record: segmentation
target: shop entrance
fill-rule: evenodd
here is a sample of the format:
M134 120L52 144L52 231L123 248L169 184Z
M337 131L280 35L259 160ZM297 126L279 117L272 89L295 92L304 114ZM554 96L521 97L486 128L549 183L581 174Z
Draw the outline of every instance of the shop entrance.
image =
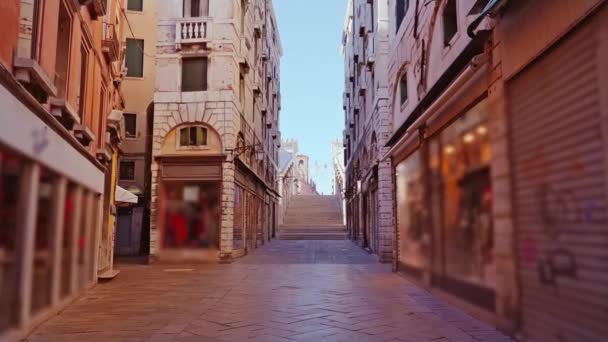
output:
M204 249L219 250L220 225L221 221L221 208L220 203L221 183L214 181L166 181L162 183L163 188L164 206L162 216L164 223L162 246L165 250L176 249Z

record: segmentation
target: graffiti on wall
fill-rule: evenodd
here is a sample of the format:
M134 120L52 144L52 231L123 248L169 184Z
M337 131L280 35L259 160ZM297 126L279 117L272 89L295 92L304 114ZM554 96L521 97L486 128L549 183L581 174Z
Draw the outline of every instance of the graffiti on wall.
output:
M553 162L545 156L541 147L530 162L536 165L541 162L542 172L534 179L536 184L536 200L538 204L536 214L541 225L544 240L540 249L535 237L529 236L524 239L522 246L524 261L531 264L536 263L539 281L544 285L557 287L559 278L577 279L578 273L578 266L576 256L568 244L563 243L564 227L570 226L595 220L594 214L597 208L596 203L581 201L572 188L550 181L549 176L553 168ZM568 170L572 177L584 177L585 167L580 161L575 160L570 163Z

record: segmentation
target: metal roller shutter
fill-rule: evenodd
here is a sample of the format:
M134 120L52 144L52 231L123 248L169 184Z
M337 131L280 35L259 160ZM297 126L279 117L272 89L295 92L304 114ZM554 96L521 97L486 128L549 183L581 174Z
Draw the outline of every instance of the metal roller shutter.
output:
M513 192L521 298L522 331L526 341L561 342L605 341L608 331L608 241L606 178L606 137L602 135L599 56L601 18L607 20L606 9L584 23L507 84L507 92L511 122L512 153L514 186Z

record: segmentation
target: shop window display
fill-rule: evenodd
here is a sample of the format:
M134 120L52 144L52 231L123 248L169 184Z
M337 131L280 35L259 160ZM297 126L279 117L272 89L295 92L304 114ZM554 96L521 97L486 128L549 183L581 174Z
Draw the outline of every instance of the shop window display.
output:
M169 249L182 248L210 248L217 249L219 245L220 214L219 191L219 184L213 183L165 183L167 200L165 207L164 247Z
M35 313L44 308L50 306L51 302L50 284L52 279L52 275L53 235L54 235L53 226L54 214L53 195L56 191L55 187L57 176L51 172L43 168L40 176L38 192L38 200L36 220L35 247L33 265L32 300L32 312Z
M425 266L429 236L428 227L424 221L424 200L423 196L424 190L423 173L421 155L421 151L417 151L398 165L396 169L397 173L396 179L397 185L397 198L398 206L397 215L399 234L399 261L404 264L420 269Z
M19 289L17 262L18 258L18 236L17 232L18 216L18 205L23 172L25 161L17 155L7 150L0 146L0 260L0 332L15 327L19 323L17 310L18 306L18 299L20 298Z
M488 126L485 120L484 106L479 105L446 128L440 135L442 147L442 165L443 195L444 249L445 271L449 277L484 287L494 288L496 279L494 257L492 208L492 193L490 167L490 159L491 155Z

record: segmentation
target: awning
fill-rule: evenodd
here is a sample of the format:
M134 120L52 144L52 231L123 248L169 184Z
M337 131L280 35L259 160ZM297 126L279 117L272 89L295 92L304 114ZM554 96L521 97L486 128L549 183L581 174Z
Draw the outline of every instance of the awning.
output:
M118 203L137 204L138 202L138 197L134 194L119 186L116 186L115 198L115 202Z
M507 2L504 0L490 0L487 4L483 9L477 18L468 26L467 31L469 37L474 38L475 36L475 31L486 16L490 14L492 17L492 13L496 8L499 4ZM475 14L474 12L469 14Z

